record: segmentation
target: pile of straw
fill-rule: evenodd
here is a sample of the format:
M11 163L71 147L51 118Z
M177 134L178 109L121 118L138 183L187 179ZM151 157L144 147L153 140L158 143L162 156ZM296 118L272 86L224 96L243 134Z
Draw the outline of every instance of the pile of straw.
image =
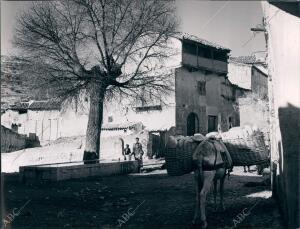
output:
M268 151L265 144L263 134L260 130L254 127L247 126L243 127L235 127L231 129L227 132L221 133L222 140L225 144L232 158L233 164L235 166L246 166L262 164L268 162Z

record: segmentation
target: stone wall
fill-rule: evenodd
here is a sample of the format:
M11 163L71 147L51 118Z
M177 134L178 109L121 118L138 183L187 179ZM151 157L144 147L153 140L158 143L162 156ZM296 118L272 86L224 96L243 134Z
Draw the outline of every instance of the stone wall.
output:
M39 166L28 166L20 167L20 180L26 183L52 181L57 181L73 179L90 177L97 176L106 176L121 175L138 172L138 161L131 161L129 162L121 162L103 163L86 165L75 163L70 163L58 164Z
M251 88L253 93L257 94L260 98L265 99L269 98L268 97L268 77L255 67L252 67L251 82L252 88Z
M16 133L9 129L1 125L1 153L5 153L20 150L26 148L26 135L23 135Z
M190 70L184 67L176 68L176 123L177 133L180 134L186 135L187 131L187 118L189 114L194 113L198 116L199 122L199 133L206 134L208 130L208 115L216 116L219 124L222 131L227 131L229 127L228 119L232 116L234 125L238 125L238 119L237 117L238 113L234 108L234 98L233 89L226 78L211 72ZM205 82L206 93L202 95L199 93L198 82Z

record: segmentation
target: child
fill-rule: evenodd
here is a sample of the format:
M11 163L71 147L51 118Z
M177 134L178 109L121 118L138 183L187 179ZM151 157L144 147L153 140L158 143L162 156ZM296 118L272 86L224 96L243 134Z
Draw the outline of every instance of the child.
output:
M127 160L127 158L130 162L131 160L131 155L132 155L131 151L129 147L129 144L126 144L126 146L123 152L124 160Z

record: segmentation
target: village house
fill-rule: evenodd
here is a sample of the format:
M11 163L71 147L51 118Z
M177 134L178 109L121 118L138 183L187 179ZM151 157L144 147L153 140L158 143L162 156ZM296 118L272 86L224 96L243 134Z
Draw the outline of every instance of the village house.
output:
M176 88L175 92L176 108L176 127L177 133L185 135L192 135L195 133L200 133L204 134L215 131L227 131L230 127L239 125L239 120L238 113L236 109L236 98L243 92L229 81L227 76L228 70L228 61L230 50L224 47L190 35L185 35L182 39L182 66L176 69L175 76L175 81Z
M234 84L245 90L244 96L239 97L237 100L239 112L240 124L242 126L248 125L252 126L255 125L264 133L265 141L269 146L269 122L268 89L268 75L264 58L260 58L255 56L242 56L238 57L230 57L228 67L228 79Z
M165 143L166 137L170 134L192 135L196 133L200 133L204 134L214 131L226 131L231 127L239 125L239 115L237 105L237 98L243 95L247 90L239 87L233 84L229 81L227 76L228 70L228 55L230 50L202 39L187 34L180 38L181 60L179 66L175 68L173 73L174 91L167 96L159 99L154 98L149 100L142 101L137 100L134 106L130 106L130 104L120 100L107 104L105 107L103 125L131 122L139 122L143 124L145 130L150 132L154 140L149 142L153 151L163 151ZM157 143L160 147L156 147Z

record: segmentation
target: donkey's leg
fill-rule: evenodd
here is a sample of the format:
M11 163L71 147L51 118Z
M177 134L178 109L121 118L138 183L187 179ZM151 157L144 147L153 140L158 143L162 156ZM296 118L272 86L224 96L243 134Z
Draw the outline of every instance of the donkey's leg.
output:
M214 197L214 207L216 211L217 209L217 190L218 192L217 187L218 181L216 177L214 179L214 191L213 189Z
M196 224L197 220L199 216L200 200L200 190L201 182L199 173L200 173L198 168L196 171L195 169L194 175L195 179L196 193L196 203L194 217L192 223L195 224Z
M200 215L202 224L202 228L206 228L207 226L206 218L205 209L206 196L210 188L211 184L212 183L216 172L214 171L203 171L204 180L203 181L203 186L200 193Z
M226 177L226 171L224 175L220 180L220 209L223 211L225 211L225 208L223 200L224 190L224 184Z

